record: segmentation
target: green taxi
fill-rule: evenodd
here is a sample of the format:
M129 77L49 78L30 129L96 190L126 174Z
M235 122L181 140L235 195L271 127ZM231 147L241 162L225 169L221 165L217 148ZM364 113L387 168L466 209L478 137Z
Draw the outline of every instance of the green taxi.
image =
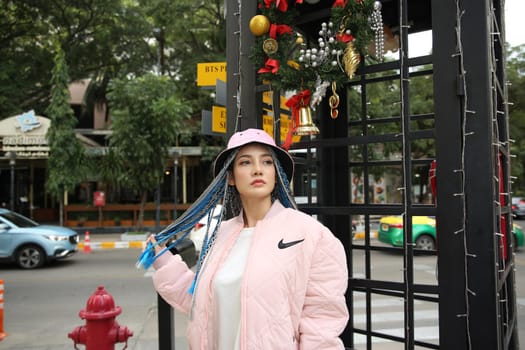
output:
M413 240L416 249L427 250L435 250L437 245L436 232L436 222L435 218L427 216L414 216L412 219L412 230ZM398 247L403 246L404 239L403 226L403 220L402 216L387 216L380 219L378 231L378 240L387 244ZM513 224L512 234L513 232L513 245L515 250L523 246L525 242L523 229L518 224Z

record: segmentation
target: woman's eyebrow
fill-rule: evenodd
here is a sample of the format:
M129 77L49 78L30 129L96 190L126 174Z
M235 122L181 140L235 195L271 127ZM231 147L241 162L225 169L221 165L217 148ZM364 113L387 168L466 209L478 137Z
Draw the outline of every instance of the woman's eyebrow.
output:
M256 157L255 155L247 153L248 154L240 154L238 157L238 159L243 157L248 158L252 158ZM262 154L256 156L258 157L270 157L273 155L270 153L264 153Z
M243 158L252 158L253 156L249 154L240 154L238 157L238 159Z

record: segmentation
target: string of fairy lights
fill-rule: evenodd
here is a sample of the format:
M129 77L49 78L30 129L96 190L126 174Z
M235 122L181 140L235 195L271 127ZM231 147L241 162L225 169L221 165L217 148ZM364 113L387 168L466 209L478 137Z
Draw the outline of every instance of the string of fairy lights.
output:
M493 123L495 132L493 135L493 144L496 154L500 154L500 147L506 148L506 155L510 152L508 133L502 136L507 136L507 140L501 140L498 119L502 117L508 130L508 110L501 111L498 97L500 92L503 98L503 103L500 105L505 108L508 101L507 83L497 85L498 79L497 70L493 68L497 66L498 60L496 53L495 43L498 42L504 48L505 42L501 29L498 24L495 9L491 6L489 15L491 28L490 33L493 38L490 42L491 46L490 56L492 81ZM501 308L498 308L498 317L503 319L503 326L508 327L510 323L509 297L511 292L507 283L503 283L502 289L502 293L498 293L499 301L504 309L504 315L501 314ZM510 183L507 183L507 190L500 181L505 180L494 175L495 182L499 184L498 189L502 190L495 201L496 206L498 209L498 217L502 217L505 215L502 209L509 201L511 197L510 188ZM514 254L513 244L508 245L504 238L503 229L510 238L512 234L508 229L512 225L500 221L500 225L507 225L507 227L500 226L500 230L496 234L496 238L499 243L499 251L505 251L505 245L509 246L511 254ZM498 274L499 278L503 277L507 267L507 260L505 255L499 258ZM497 164L497 168L498 174L502 174L503 163L499 157ZM505 158L507 165L507 169L510 169L510 156ZM504 4L502 4L500 10L504 9ZM509 261L513 264L514 259ZM499 92L498 85L501 90Z
M469 109L469 102L467 90L467 72L465 68L462 38L462 18L465 12L460 6L460 2L456 0L456 51L452 56L458 58L462 93L463 97L461 104L461 116L462 120L461 135L462 140L460 154L461 167L452 171L460 177L460 185L461 191L452 195L460 199L462 210L461 227L454 231L455 235L462 235L464 258L464 272L465 290L464 294L465 310L455 315L465 319L467 343L468 349L472 349L472 344L470 318L470 296L476 296L476 292L470 288L468 265L469 259L477 259L476 254L470 253L468 245L466 232L467 220L465 162L467 138L475 133L468 131L468 120L476 115L476 111ZM490 42L492 106L493 123L492 144L496 150L494 154L499 155L500 146L508 146L509 141L500 141L500 134L497 120L499 116L508 117L508 113L498 109L499 96L497 86L498 74L495 68L497 64L496 50L494 45L494 41L504 42L496 20L495 9L490 7L490 34L493 38ZM403 155L408 156L405 133L407 120L406 120L404 103L405 89L404 82L408 80L400 70L400 98L401 102L400 111L402 123ZM404 32L408 27L404 21L403 14L403 1L399 1L400 42L400 67L404 67L406 45ZM409 208L408 173L405 162L403 162L404 186L398 189L403 191L403 215L406 229L410 224L407 220L407 213ZM503 316L499 307L498 310L498 318L504 317L503 324L509 326L509 304L507 298L509 294L507 283L503 283L502 291L498 296L500 303L504 304L505 312ZM500 252L505 249L503 235L499 229L494 231L499 244ZM500 277L506 269L506 259L499 258L500 266L498 270ZM497 217L503 216L502 207L505 203L495 199L495 203L498 210ZM506 84L503 88L503 95L504 105L509 104ZM496 193L507 197L511 195L510 191L500 193L498 185ZM501 180L498 176L494 176L494 181L497 185ZM406 248L415 243L405 240ZM405 275L406 291L408 291L408 276ZM405 299L405 308L409 307L408 295ZM497 161L496 172L503 165ZM405 254L405 267L408 263L407 258L409 254ZM409 327L408 320L405 320L405 329Z
M466 332L468 348L472 349L472 344L470 326L470 304L469 295L477 295L474 291L469 288L468 258L476 258L476 255L469 253L466 231L467 219L465 189L466 189L465 162L466 140L468 136L473 135L473 132L467 132L467 120L469 115L475 115L475 111L468 110L467 76L467 71L465 70L464 55L462 39L462 18L465 12L461 9L459 1L456 1L456 52L453 56L458 57L462 92L463 97L461 110L462 118L461 137L462 135L461 150L461 168L454 170L454 173L459 174L461 185L461 192L453 194L461 199L462 213L462 224L460 228L453 233L456 235L462 234L464 255L465 259L464 264L464 273L465 289L464 293L465 309L462 313L459 313L455 316L464 318L466 325Z
M468 348L472 349L470 318L470 296L476 296L476 292L469 287L468 259L477 259L476 255L469 252L466 233L467 219L465 190L466 186L466 179L464 167L467 138L475 133L467 131L469 119L476 115L476 111L470 110L467 89L467 71L465 70L461 23L465 11L461 9L459 1L456 1L456 53L453 55L458 57L463 98L462 103L462 124L461 133L462 137L461 154L461 168L453 171L461 177L461 192L453 194L461 199L462 211L462 226L453 233L462 235L465 260L464 265L465 289L464 295L465 303L465 311L455 316L465 318ZM493 130L491 143L495 150L494 154L499 157L501 146L508 146L505 141L501 142L497 116L508 118L508 114L498 109L499 96L497 86L498 77L496 69L497 63L496 50L494 45L495 40L504 43L496 18L495 10L492 6L489 11L490 20L489 27L491 38L490 43L490 61L492 104L492 120ZM493 177L495 185L495 206L498 211L496 217L503 217L502 207L506 203L501 203L500 196L510 196L508 192L500 192L499 182L504 180L499 178L501 163L496 157L495 168L497 174ZM506 327L509 323L508 295L508 284L504 283L503 295L498 294L499 302L505 304L506 311L505 315L501 315L501 308L498 308L498 318L505 317L503 323ZM499 244L499 256L504 249L503 229L501 221L495 224L494 233ZM500 256L499 261L500 267L499 270L500 277L506 269L506 259ZM506 86L503 86L503 100L508 101Z
M399 54L400 80L399 84L400 88L400 105L401 131L400 135L402 139L402 149L403 159L402 163L403 173L403 187L397 190L402 191L403 197L403 214L404 232L410 232L407 230L411 224L411 219L407 215L409 210L411 190L409 182L411 178L410 174L411 170L407 166L407 158L410 159L410 151L408 148L406 132L409 132L409 127L410 123L406 121L407 117L405 110L405 93L405 85L410 83L407 71L404 69L405 65L405 61L408 51L407 32L410 26L406 22L406 18L404 6L405 1L399 1L399 35L400 45ZM404 276L405 288L404 309L405 315L408 315L413 307L413 298L408 294L410 290L409 282L411 278L408 274L409 259L408 248L414 245L412 239L408 240L408 234L405 234L405 238L404 243L405 247L403 256L404 262L404 268L403 272ZM413 330L409 322L409 317L404 317L405 338L413 342Z
M234 132L239 131L242 114L241 104L242 98L242 66L243 58L246 54L243 50L243 40L242 36L246 34L246 30L243 30L242 17L242 0L237 0L237 10L234 14L237 18L237 22L238 30L233 33L239 36L238 40L238 48L239 56L238 61L237 72L233 73L234 76L237 76L237 92L235 96L236 102L237 111L235 119L235 123Z

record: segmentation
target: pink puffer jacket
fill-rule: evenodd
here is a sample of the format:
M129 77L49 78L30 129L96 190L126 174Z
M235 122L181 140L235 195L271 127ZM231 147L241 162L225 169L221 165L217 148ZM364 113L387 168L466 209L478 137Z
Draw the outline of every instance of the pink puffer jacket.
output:
M347 287L348 273L345 253L342 244L328 229L313 218L299 211L285 208L277 200L267 214L256 226L242 283L241 350L301 350L345 349L339 337L348 322L348 312L344 295ZM192 350L212 350L213 329L212 325L213 295L212 281L232 246L243 226L242 215L222 223L214 247L208 256L200 275L187 332L188 342ZM192 301L188 291L195 273L190 270L178 255L164 254L154 264L156 271L153 277L154 287L166 301L181 312L189 313Z

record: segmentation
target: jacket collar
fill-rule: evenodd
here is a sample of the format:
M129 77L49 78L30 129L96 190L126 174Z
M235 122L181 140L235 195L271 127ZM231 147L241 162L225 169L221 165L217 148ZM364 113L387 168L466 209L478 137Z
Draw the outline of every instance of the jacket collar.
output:
M263 220L266 220L275 216L283 210L286 208L280 203L279 199L275 199L271 206L269 210L264 217ZM235 221L239 224L240 224L244 225L243 212L242 208L241 211L239 215L235 218Z

